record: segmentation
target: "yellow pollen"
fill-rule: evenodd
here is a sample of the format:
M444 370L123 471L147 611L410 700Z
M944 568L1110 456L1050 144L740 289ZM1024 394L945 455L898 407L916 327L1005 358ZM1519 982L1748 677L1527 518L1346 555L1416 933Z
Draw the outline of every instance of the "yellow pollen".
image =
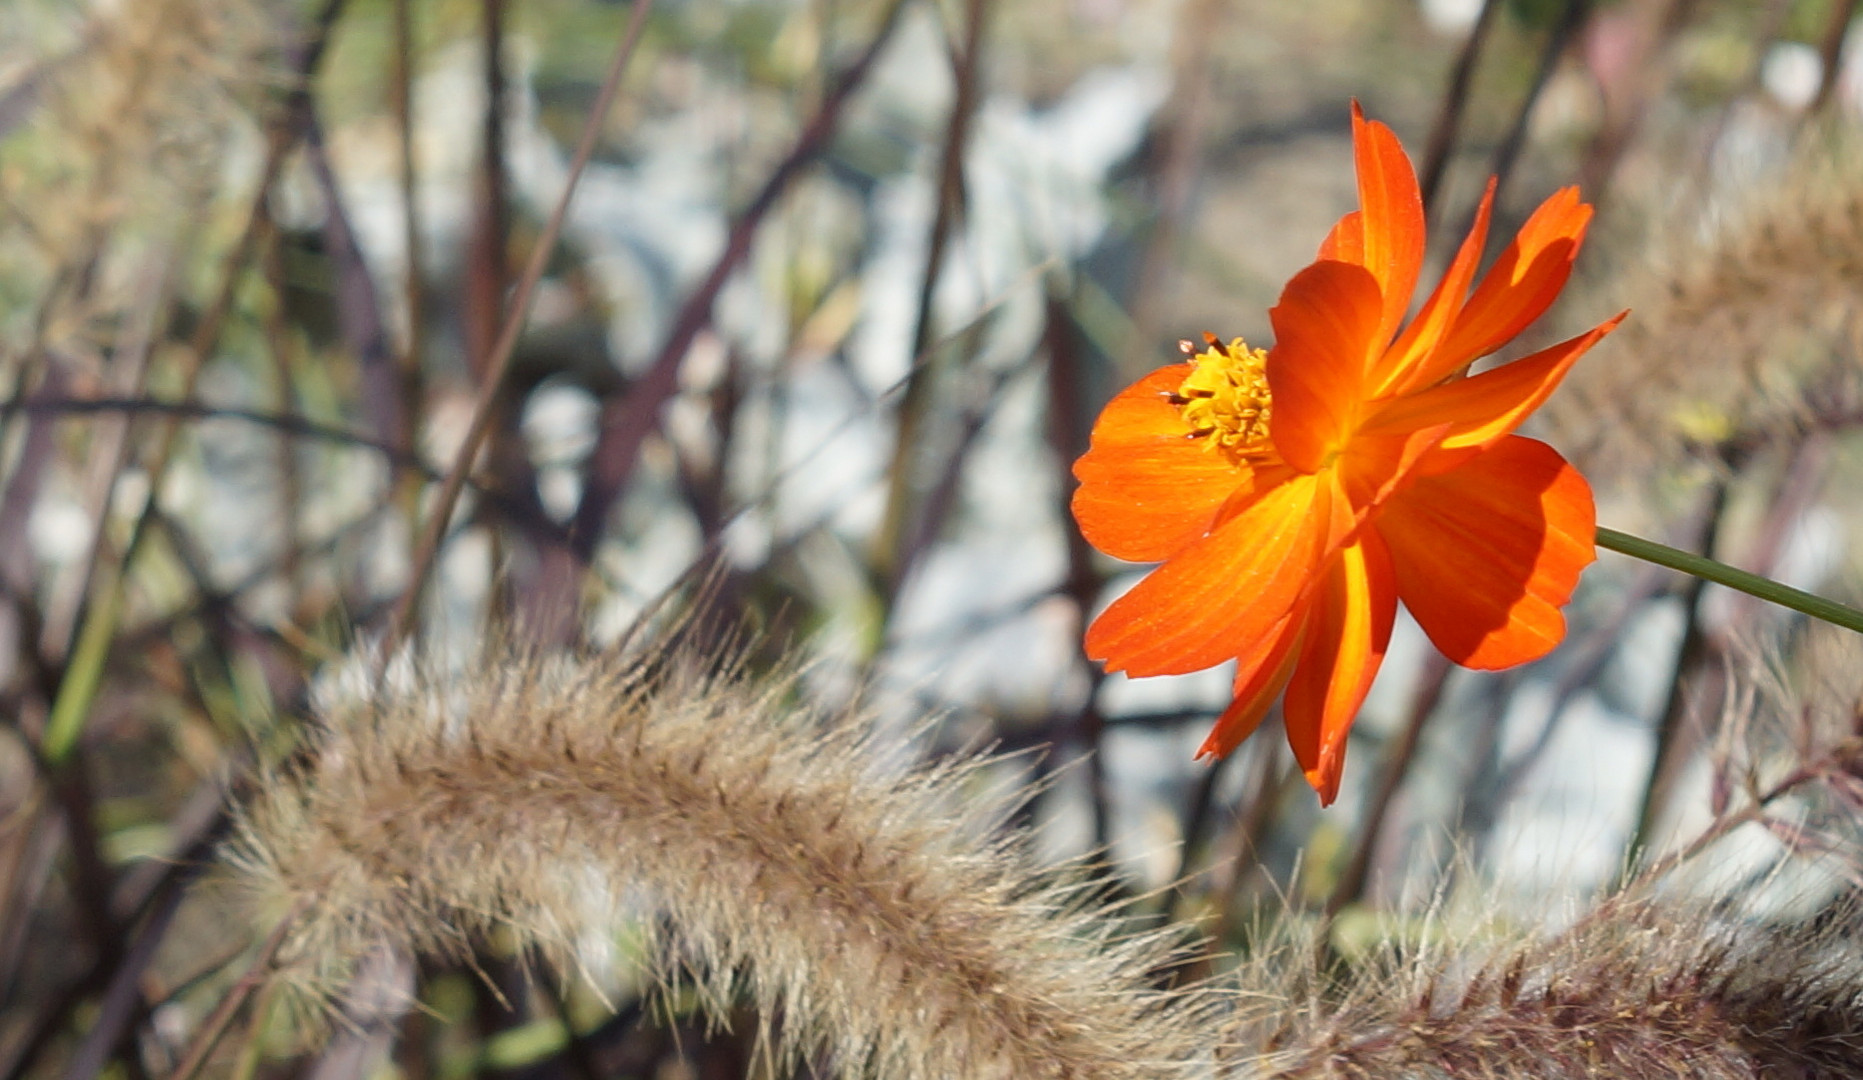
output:
M1208 348L1189 360L1195 367L1170 398L1191 430L1190 437L1207 440L1207 447L1236 461L1261 448L1267 441L1272 399L1265 371L1267 351L1249 348L1240 337L1224 345L1212 335L1204 335Z

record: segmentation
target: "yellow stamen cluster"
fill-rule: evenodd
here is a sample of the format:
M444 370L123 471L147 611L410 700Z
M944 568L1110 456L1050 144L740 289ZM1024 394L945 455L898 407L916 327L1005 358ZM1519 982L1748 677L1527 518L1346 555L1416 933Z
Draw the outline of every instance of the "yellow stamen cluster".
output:
M1271 412L1271 396L1265 370L1267 358L1266 350L1249 348L1240 337L1224 345L1212 335L1205 334L1207 349L1190 359L1194 368L1171 397L1189 426L1191 438L1208 439L1207 446L1237 461L1266 443Z

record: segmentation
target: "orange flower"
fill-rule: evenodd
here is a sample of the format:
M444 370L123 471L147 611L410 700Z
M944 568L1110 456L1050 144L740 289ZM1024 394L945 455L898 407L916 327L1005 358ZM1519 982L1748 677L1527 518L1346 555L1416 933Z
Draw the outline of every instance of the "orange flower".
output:
M1345 216L1269 312L1277 343L1266 351L1205 335L1210 347L1189 361L1155 371L1113 398L1094 426L1090 448L1075 465L1074 513L1087 540L1114 558L1164 563L1094 620L1085 637L1088 655L1132 676L1185 673L1236 659L1234 697L1198 753L1225 756L1252 732L1282 690L1285 727L1296 757L1324 805L1338 792L1347 731L1383 659L1400 597L1443 654L1466 667L1495 670L1542 657L1565 636L1562 612L1584 567L1594 560L1594 502L1587 482L1550 446L1511 433L1549 395L1575 360L1621 321L1623 314L1578 337L1472 377L1459 378L1471 363L1510 340L1549 307L1567 278L1592 213L1573 187L1556 192L1537 209L1477 288L1470 290L1486 238L1493 192L1491 181L1471 231L1436 289L1399 334L1424 258L1425 226L1413 168L1390 129L1365 119L1353 105L1353 136L1361 209Z

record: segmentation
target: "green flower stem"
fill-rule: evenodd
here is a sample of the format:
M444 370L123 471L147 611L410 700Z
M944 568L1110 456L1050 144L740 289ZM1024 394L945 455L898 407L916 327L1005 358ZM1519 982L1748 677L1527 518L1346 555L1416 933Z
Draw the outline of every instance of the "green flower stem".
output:
M1850 630L1863 634L1863 612L1828 599L1787 586L1762 576L1737 569L1720 562L1615 530L1597 527L1596 542L1598 546L1719 584Z

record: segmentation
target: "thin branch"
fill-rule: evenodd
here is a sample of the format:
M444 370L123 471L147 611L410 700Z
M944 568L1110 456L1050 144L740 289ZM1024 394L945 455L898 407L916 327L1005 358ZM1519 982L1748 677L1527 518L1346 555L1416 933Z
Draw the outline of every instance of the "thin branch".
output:
M415 551L409 582L391 614L385 646L377 655L390 657L411 629L412 618L469 472L489 431L499 395L534 293L555 248L580 179L590 159L641 34L653 0L634 0L630 17L595 102L586 120L562 191L515 292L480 383L471 424L426 521Z
M988 0L965 0L964 42L954 56L953 73L956 90L942 148L937 200L929 235L909 355L924 355L932 338L936 293L953 227L963 214L965 196L963 169L970 124L979 95L979 69L983 29L988 13ZM928 363L914 370L899 406L888 477L885 507L875 543L874 565L887 610L891 611L913 563L921 532L916 519L926 516L925 508L914 506L920 464L923 460L924 426L931 409L938 365ZM955 459L946 468L956 469Z
M1663 713L1659 719L1649 776L1646 780L1625 864L1625 873L1633 872L1645 855L1657 815L1664 804L1675 765L1673 747L1686 714L1686 685L1706 655L1707 641L1701 623L1701 595L1706 581L1701 575L1693 575L1683 592L1684 630ZM1727 483L1718 478L1711 480L1696 545L1709 557L1714 553L1726 516Z
M760 223L804 167L826 147L848 99L861 84L897 25L905 0L891 0L880 25L867 47L830 89L787 157L775 168L760 191L733 223L724 246L705 279L683 304L652 364L630 387L625 399L604 409L601 431L591 454L582 498L571 526L575 554L585 564L590 561L601 536L608 513L632 469L643 441L656 426L660 410L677 386L677 369L694 340L710 321L713 304L728 278L747 254Z
M1077 324L1065 299L1052 295L1047 299L1045 337L1049 362L1047 436L1058 463L1072 463L1088 449L1091 409L1088 380ZM1109 836L1108 783L1101 748L1106 722L1097 700L1106 674L1101 666L1089 663L1087 695L1072 719L1073 732L1084 746L1095 846L1104 847ZM1074 604L1084 631L1105 581L1094 560L1094 552L1078 528L1063 527L1067 548L1067 575L1062 589ZM1064 503L1055 510L1065 525L1070 517L1070 507ZM1056 490L1067 493L1070 489L1065 477Z
M295 922L310 905L310 897L304 897L299 900L279 921L263 943L246 972L224 996L204 1021L168 1080L191 1080L205 1063L239 1009L264 980Z
M1590 14L1591 0L1569 0L1560 19L1548 33L1532 85L1520 106L1513 124L1494 157L1490 171L1495 178L1494 205L1501 205L1502 193L1524 147L1527 131L1533 111L1560 60ZM1472 226L1473 212L1467 226ZM1462 231L1464 235L1470 230L1466 226Z
M310 420L298 415L200 404L192 401L168 401L138 397L59 398L51 399L29 397L0 400L0 418L12 415L87 416L123 413L157 415L179 420L229 420L257 425L288 435L375 451L396 468L414 471L431 480L442 480L443 475L416 457L374 436Z
M345 0L326 0L297 59L295 81L284 103L282 117L271 126L266 157L239 240L223 262L219 288L179 360L182 398L192 398L204 361L217 343L266 224L269 193L290 149L300 140L313 112L312 86L334 26L343 9ZM144 465L150 494L116 565L104 565L91 589L92 604L80 627L66 676L59 686L47 726L46 756L55 766L74 744L89 713L98 685L97 674L114 634L123 603L123 577L138 551L172 458L179 423L172 421L163 427Z
M414 146L414 116L412 96L414 33L410 0L394 0L395 59L391 81L391 96L398 137L400 194L403 202L403 242L407 253L403 289L408 322L404 350L400 359L401 374L400 401L404 411L400 427L406 451L418 447L421 412L425 293L422 260L422 233L418 203L418 177ZM409 490L411 510L414 492Z
M1476 62L1495 20L1495 15L1502 5L1502 0L1483 0L1481 9L1458 56L1428 140L1419 180L1426 221L1433 220L1441 185L1462 119Z
M89 1080L101 1073L129 1034L138 1015L145 1008L141 978L152 963L182 902L184 890L171 884L137 936L135 943L114 971L99 1004L97 1013L65 1072L66 1080Z
M1323 917L1330 921L1347 905L1361 899L1367 882L1371 859L1384 832L1390 809L1419 747L1423 728L1439 703L1453 665L1433 649L1420 674L1399 739L1392 748L1370 803L1353 853L1325 905Z
M1838 0L1831 9L1819 50L1822 63L1820 84L1808 112L1814 114L1823 110L1833 98L1842 72L1843 57L1842 51L1858 6L1858 0Z

